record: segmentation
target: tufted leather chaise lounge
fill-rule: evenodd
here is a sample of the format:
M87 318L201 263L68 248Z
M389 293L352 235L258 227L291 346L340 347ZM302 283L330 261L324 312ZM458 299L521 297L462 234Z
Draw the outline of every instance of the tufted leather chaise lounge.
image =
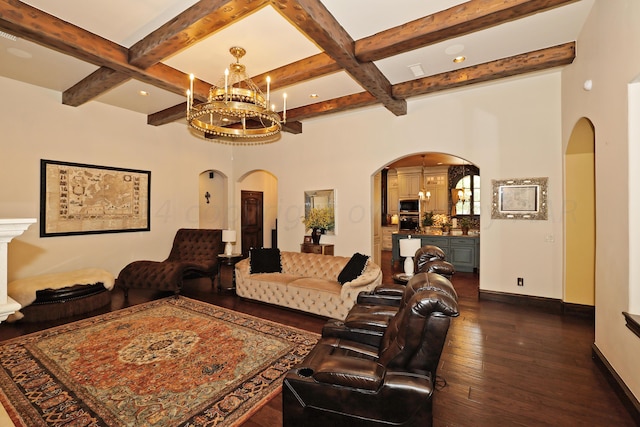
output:
M124 290L126 298L130 288L143 288L173 291L177 297L182 287L184 279L199 277L210 277L213 285L217 271L218 255L223 252L222 235L222 230L216 229L182 229L177 230L171 251L167 259L161 262L144 260L133 262L124 267L117 277L116 285Z

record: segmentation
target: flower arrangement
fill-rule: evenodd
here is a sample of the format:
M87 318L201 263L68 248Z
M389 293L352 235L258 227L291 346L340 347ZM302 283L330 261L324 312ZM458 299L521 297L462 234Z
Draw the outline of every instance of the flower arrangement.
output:
M441 227L445 225L451 225L451 222L448 216L444 214L437 214L433 215L433 225L437 227Z
M311 229L318 228L326 230L333 230L335 225L335 221L333 211L333 209L329 207L323 208L312 208L305 217L303 217L302 221L307 229Z

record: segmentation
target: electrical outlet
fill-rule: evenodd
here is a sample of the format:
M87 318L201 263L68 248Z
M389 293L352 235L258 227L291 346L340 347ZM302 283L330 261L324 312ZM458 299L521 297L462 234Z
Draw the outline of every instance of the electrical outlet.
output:
M524 279L520 277L518 277L517 280L517 286L524 286Z

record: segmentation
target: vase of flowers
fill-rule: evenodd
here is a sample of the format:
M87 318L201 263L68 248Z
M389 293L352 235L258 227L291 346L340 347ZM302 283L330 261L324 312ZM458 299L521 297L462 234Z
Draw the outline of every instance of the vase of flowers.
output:
M312 229L311 235L314 244L319 244L321 235L324 234L328 230L333 230L335 226L335 222L334 218L333 209L329 207L323 208L314 208L310 209L306 216L302 218L302 221L305 225L306 229Z

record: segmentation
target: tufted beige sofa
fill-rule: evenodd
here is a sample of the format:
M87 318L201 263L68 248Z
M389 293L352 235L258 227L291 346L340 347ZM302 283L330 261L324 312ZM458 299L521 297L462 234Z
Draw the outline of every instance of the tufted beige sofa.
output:
M268 273L250 274L250 262L247 258L236 264L236 294L242 297L316 314L330 318L344 319L354 304L360 291L370 291L382 282L381 268L370 259L364 272L354 280L341 285L337 280L338 276L351 257L346 257L282 251L281 255L282 273Z

